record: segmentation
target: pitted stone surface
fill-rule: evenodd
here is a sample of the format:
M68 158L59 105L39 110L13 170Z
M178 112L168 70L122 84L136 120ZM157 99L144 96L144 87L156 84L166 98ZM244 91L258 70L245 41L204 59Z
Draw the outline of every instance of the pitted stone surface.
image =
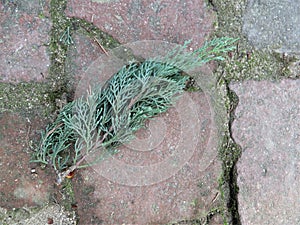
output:
M237 143L241 145L243 150L242 155L237 165L238 172L239 200L239 211L243 225L252 224L300 224L300 142L300 101L299 97L300 93L300 80L283 80L279 82L262 81L260 82L250 81L230 86L237 94L239 98L239 104L236 110L236 117L232 128L233 136Z
M159 224L178 221L184 218L191 219L204 215L214 206L222 203L217 191L218 185L217 177L221 174L221 162L216 159L202 163L202 149L204 145L199 145L198 150L182 169L169 178L151 185L137 186L130 186L107 179L101 176L92 168L79 172L82 178L74 179L75 194L80 220L88 223L123 224ZM123 44L144 40L162 40L170 42L180 43L192 39L192 48L200 47L212 29L213 16L206 6L203 0L182 1L164 0L160 1L148 0L95 0L91 1L79 0L69 0L66 12L69 17L79 17L94 23L97 27L111 35ZM182 135L175 133L170 126L175 126L175 122L167 122L168 128L161 144L155 150L138 153L129 148L125 148L119 155L120 164L125 161L128 165L153 165L160 160L166 159L170 150L168 146L168 140L172 140L170 147L177 144ZM74 38L76 49L82 58L82 52L87 51L85 59L74 61L78 69L78 77L82 76L80 68L87 66L83 62L94 62L92 47L88 42L90 40L79 36ZM209 104L199 104L206 98L199 93L194 93L195 103L202 113L209 111ZM207 151L213 154L217 154L216 147L210 146ZM216 218L211 224L222 224L222 218ZM170 121L179 121L175 115L170 114ZM211 165L205 171L201 171L200 167ZM143 136L150 131L146 130L137 134ZM79 49L82 43L91 47ZM193 129L189 128L190 136L194 135ZM106 73L101 73L101 79L105 79ZM95 49L102 53L97 45ZM201 142L203 137L198 137ZM165 172L163 168L161 173Z
M50 62L46 45L49 40L48 35L50 28L50 21L48 18L48 1L35 1L28 0L24 1L1 1L0 6L0 82L42 81L48 74L48 69Z
M243 29L249 40L251 42L257 47L268 47L275 49L279 52L284 52L289 53L300 54L300 29L299 25L300 21L300 1L296 0L283 1L273 0L248 0L246 11L243 20L244 20Z
M193 40L193 47L200 47L206 37L212 30L213 16L211 12L206 6L204 0L177 1L171 0L154 1L144 0L95 0L91 1L81 0L69 0L66 12L68 16L75 17L79 17L93 23L102 30L108 33L118 40L123 44L135 41L146 40L162 40L177 43L182 43L186 40Z

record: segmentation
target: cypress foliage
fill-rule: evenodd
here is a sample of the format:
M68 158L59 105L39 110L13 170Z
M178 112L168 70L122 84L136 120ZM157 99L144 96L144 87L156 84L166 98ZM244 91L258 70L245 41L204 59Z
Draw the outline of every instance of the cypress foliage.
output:
M125 66L103 85L96 85L88 90L86 95L67 104L61 111L54 123L49 125L43 133L39 147L34 153L32 161L44 164L51 164L58 175L58 183L62 182L68 174L76 169L92 165L90 164L84 164L86 157L97 152L101 153L99 157L95 162L99 161L101 157L104 157L114 153L117 146L124 142L129 141L133 136L134 132L143 127L145 121L159 114L167 111L172 106L183 91L189 77L182 72L192 69L213 60L224 60L222 54L234 49L233 44L236 40L231 38L224 37L222 38L217 38L205 43L202 47L192 52L186 51L188 41L182 46L175 48L165 56L152 59L147 59L142 62L135 62Z

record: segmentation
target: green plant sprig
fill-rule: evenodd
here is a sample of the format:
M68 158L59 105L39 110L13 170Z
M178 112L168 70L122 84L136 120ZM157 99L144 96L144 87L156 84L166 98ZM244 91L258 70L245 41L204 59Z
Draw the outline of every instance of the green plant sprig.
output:
M101 153L95 160L96 163L105 156L108 156L115 152L116 146L128 141L133 138L133 133L143 127L146 120L150 119L159 114L165 112L174 105L177 99L184 90L188 77L187 75L183 75L182 71L186 71L194 68L213 60L224 60L222 54L235 48L231 45L237 40L230 38L218 38L205 43L202 47L193 52L186 51L188 41L182 46L173 49L170 53L165 56L152 59L148 59L142 62L135 62L125 66L103 85L96 85L88 90L86 95L67 104L61 111L54 123L48 126L42 136L40 146L34 154L32 161L41 163L46 165L51 163L58 176L57 183L61 183L69 173L76 169L92 165L94 163L86 164L83 163L89 156L96 153Z

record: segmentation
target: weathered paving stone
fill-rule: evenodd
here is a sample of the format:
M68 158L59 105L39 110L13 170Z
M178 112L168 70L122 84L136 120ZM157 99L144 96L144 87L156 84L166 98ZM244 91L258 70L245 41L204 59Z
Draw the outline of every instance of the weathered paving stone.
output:
M239 98L239 103L235 113L236 117L232 128L233 136L237 143L241 145L243 149L242 155L237 164L238 173L239 199L239 211L243 225L252 224L300 224L300 142L300 101L299 97L300 93L300 80L283 80L277 82L263 81L259 82L251 81L233 84L231 87L237 94Z
M101 1L95 0L91 1L79 0L69 0L66 12L69 17L79 17L93 23L102 30L110 34L122 43L125 43L142 40L163 40L171 42L180 43L186 40L193 39L193 45L199 47L205 38L211 31L213 18L212 14L205 5L205 1L201 0L181 1L165 0L161 1L131 0L122 0Z
M1 1L0 6L0 82L41 81L48 75L49 58L46 45L48 41L48 33L50 30L50 23L48 9L48 5L49 1L36 1L27 0L23 1Z
M91 1L79 0L71 0L67 2L66 15L70 17L81 18L89 22L91 22L103 31L111 35L117 40L123 44L144 40L162 40L177 43L182 43L187 40L192 40L191 47L195 48L201 45L213 29L214 14L206 6L205 1L201 0L185 1L174 1L170 0L158 1L110 0L95 0ZM100 56L103 52L99 47L94 40L77 34L73 35L74 43L69 50L70 56L67 61L67 72L72 75L78 80L86 68L95 60L95 56Z
M81 223L108 224L136 223L140 224L173 222L183 219L189 219L205 217L209 210L223 205L218 188L218 179L221 173L221 163L217 157L217 148L213 133L215 128L208 96L200 92L190 94L198 113L193 115L192 125L181 124L177 119L176 109L161 116L169 126L162 142L155 151L141 154L125 149L120 161L135 164L150 164L167 158L182 139L182 133L177 128L181 126L189 130L185 135L195 138L195 133L199 131L202 135L196 136L197 144L193 150L193 156L183 165L180 170L160 182L142 186L125 185L103 178L91 168L79 172L74 179L76 199ZM213 28L212 23L213 17L210 11L206 8L204 0L180 1L137 1L133 0L119 1L94 0L90 1L80 0L68 0L67 16L81 17L93 23L123 43L148 39L165 40L171 42L182 43L186 40L192 40L192 47L199 47L210 33ZM50 29L49 8L49 0L35 1L28 0L22 1L1 1L0 35L1 82L42 81L48 74L49 58L47 51L48 33ZM38 121L29 121L19 114L1 114L0 149L2 174L1 199L1 206L8 208L43 205L49 200L50 195L53 191L53 174L49 175L38 168L33 168L28 164L30 147L27 142L43 128L42 123ZM69 74L76 71L76 76L87 67L98 55L98 46L86 37L73 35L78 54L71 51L70 55L75 64L80 64L79 68L70 68ZM211 220L211 224L222 224L222 219L220 214ZM146 129L137 134L147 139L150 131ZM190 129L196 124L201 125L201 129ZM177 107L188 111L186 105ZM183 147L182 152L188 152ZM45 217L39 221L45 222ZM11 161L19 163L14 165ZM16 144L14 138L18 140ZM161 173L165 172L162 168Z
M203 95L195 93L192 97L198 104L197 113L204 126L196 144L193 148L187 146L188 149L175 146L182 146L182 136L177 131L187 132L180 124L176 109L186 105L183 100L173 109L156 119L158 123L153 124L154 130L149 132L149 123L145 130L137 132L138 140L134 140L138 145L129 144L120 148L120 152L114 156L111 163L115 166L108 166L106 162L102 162L81 172L82 178L75 179L75 188L81 221L92 223L101 221L106 224L162 224L187 219L192 219L203 216L208 212L210 208L220 201L218 193L218 177L221 173L221 165L217 158L217 150L213 143L208 144L211 130L210 125L212 121L204 121L203 118L210 117L209 107ZM173 151L177 149L184 155L186 150L194 152L191 157L178 171L170 171L173 176L166 177L165 173L169 169L163 166L165 162L172 158ZM160 127L159 122L168 124L163 136L154 138L157 127ZM195 128L189 127L188 132L185 136L191 137L187 141L192 145ZM152 181L151 170L145 173L143 172L156 165L163 165L156 170L156 175ZM135 178L131 177L129 167L133 169L144 168ZM155 148L150 148L152 142L157 142ZM214 157L205 161L207 154ZM142 143L149 138L150 144ZM193 118L193 123L198 123L197 119ZM222 221L220 217L218 222Z
M300 30L299 26L300 18L300 1L296 0L285 1L269 0L248 0L246 11L243 18L244 21L243 30L250 41L257 47L266 47L275 49L279 52L292 53L292 54L300 52L300 38L299 40Z
M4 207L8 209L19 208L27 205L27 207L32 206L44 205L48 200L49 194L53 189L53 182L49 176L36 165L29 163L31 148L30 150L29 140L37 137L38 130L46 124L40 118L36 117L28 118L16 113L5 112L0 114L0 171L1 169L0 178L1 181L0 186L0 207Z
M67 56L65 67L66 65L66 71L69 75L73 77L73 81L75 85L76 84L78 83L82 75L87 70L91 63L97 59L103 52L95 42L89 38L81 34L74 34L73 36L74 42L77 44L70 46L68 53L68 58Z
M71 211L66 211L63 206L54 203L59 197L61 189L54 185L54 179L55 175L51 172L43 170L38 164L33 163L29 163L30 159L30 153L32 153L32 148L31 144L35 144L30 140L37 140L40 132L46 126L46 122L41 118L34 116L29 118L17 113L5 112L0 114L0 205L0 224L24 224L28 225L49 224L51 220L55 224L62 224L66 225L75 224L75 212Z
M217 157L216 128L212 110L208 101L209 97L202 92L195 92L184 95L172 109L157 117L146 125L145 129L139 130L136 134L137 138L119 148L120 152L115 155L107 161L102 161L90 168L80 171L74 180L76 199L79 211L80 220L90 223L121 224L146 224L150 223L159 224L203 217L212 208L222 204L218 188L218 178L222 172L221 163ZM78 87L78 91L85 92L80 86L86 87L85 82L95 77L104 81L111 76L103 66L101 62L110 69L109 63L98 60L93 65L100 68L92 66ZM222 218L216 217L215 224L222 223ZM206 72L211 76L211 71L207 68Z
M109 179L98 173L103 169L89 168L81 171L74 179L75 192L80 220L90 224L97 224L101 223L110 224L145 224L149 223L158 224L203 217L212 208L222 204L218 188L218 178L222 172L221 163L217 158L217 143L209 135L215 132L214 122L212 117L207 120L202 125L208 129L206 134L199 135L199 142L191 159L178 171L171 176L156 182L149 182L144 185L139 184L135 185L126 177L126 172L117 176L113 175ZM135 1L131 0L119 1L99 1L69 0L66 12L69 17L78 17L94 23L97 27L111 35L123 44L143 40L162 40L179 43L192 39L192 47L200 46L212 29L213 14L205 7L204 1L173 1L169 0L159 1ZM160 143L151 151L138 151L130 146L126 146L115 158L121 165L125 163L129 166L152 165L168 158L175 145L179 145L182 135L176 131L178 124L176 109L156 118L169 126L159 139ZM77 35L75 39L75 46L85 43L92 50L87 50L83 60L78 56L76 64L80 68L84 68L94 61L93 41ZM201 93L193 93L192 97L199 114L198 120L202 120L200 115L212 116L206 96ZM138 137L156 141L150 136L151 132L147 129L137 133ZM222 217L215 217L210 224L222 224ZM197 132L189 127L190 138ZM77 46L76 50L82 54L86 50ZM161 168L157 175L164 174L166 168ZM107 75L101 73L101 80ZM211 159L204 160L209 154ZM84 71L78 68L77 73ZM207 140L211 142L207 148ZM95 49L101 52L97 45ZM130 185L123 181L127 179ZM178 108L185 108L179 104ZM196 118L193 123L198 123ZM147 182L147 176L143 179Z

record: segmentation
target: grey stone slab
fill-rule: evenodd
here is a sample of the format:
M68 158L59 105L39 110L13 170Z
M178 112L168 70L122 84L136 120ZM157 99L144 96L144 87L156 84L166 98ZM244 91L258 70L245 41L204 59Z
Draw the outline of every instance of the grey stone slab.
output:
M281 52L300 54L300 25L299 27L300 19L300 0L248 0L248 2L243 20L243 30L250 42L259 48L267 47L278 50L276 51Z
M300 80L283 80L277 83L266 81L257 82L251 81L233 84L231 87L237 94L239 98L239 104L236 110L236 118L233 124L232 130L234 139L241 145L243 150L242 155L237 165L238 174L239 198L239 211L243 225L252 224L300 224L300 118Z

